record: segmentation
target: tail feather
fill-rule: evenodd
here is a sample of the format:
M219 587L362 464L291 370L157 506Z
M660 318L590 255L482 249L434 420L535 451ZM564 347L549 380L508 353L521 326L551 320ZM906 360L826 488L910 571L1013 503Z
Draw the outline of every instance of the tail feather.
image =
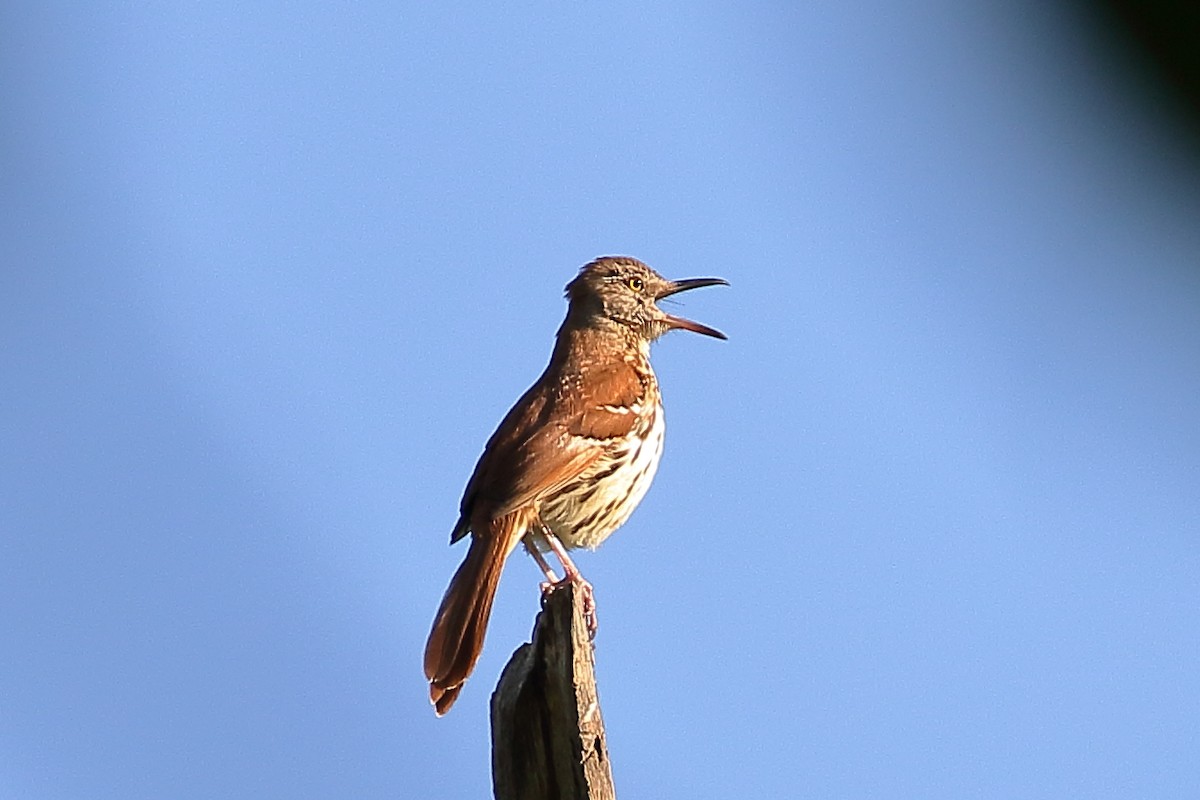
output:
M493 602L505 561L520 539L526 527L515 513L490 522L483 535L473 534L467 555L453 577L440 605L431 630L424 655L424 672L430 683L430 696L438 716L445 714L456 700L464 682L471 673L481 653Z

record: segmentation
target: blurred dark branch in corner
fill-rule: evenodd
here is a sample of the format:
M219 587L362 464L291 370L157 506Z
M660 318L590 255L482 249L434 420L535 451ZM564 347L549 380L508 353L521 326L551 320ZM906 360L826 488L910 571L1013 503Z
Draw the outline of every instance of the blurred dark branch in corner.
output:
M1200 0L1074 0L1093 22L1097 45L1106 61L1139 93L1138 99L1150 114L1159 116L1162 124L1171 126L1194 160L1200 164Z

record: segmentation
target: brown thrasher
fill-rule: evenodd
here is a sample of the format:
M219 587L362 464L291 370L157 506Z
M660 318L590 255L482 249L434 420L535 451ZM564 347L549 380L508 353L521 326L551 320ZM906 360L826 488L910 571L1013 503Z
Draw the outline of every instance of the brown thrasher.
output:
M548 548L560 559L566 577L588 587L566 553L566 548L596 547L628 518L649 488L661 455L665 422L658 385L649 360L650 343L671 329L683 329L723 339L721 331L660 311L655 302L678 292L728 282L717 277L670 281L632 257L602 257L588 263L566 287L569 308L546 370L510 410L488 442L465 489L451 544L471 533L470 547L443 597L425 649L424 667L436 713L441 716L452 706L479 657L501 571L508 556L521 541L545 573L549 589L559 580L541 553Z

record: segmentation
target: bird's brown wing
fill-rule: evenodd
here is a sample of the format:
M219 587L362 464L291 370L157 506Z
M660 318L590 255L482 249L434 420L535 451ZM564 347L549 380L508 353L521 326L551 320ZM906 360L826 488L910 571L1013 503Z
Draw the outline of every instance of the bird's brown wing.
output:
M628 434L638 417L630 408L642 398L642 377L630 364L619 362L588 370L586 397L578 388L580 384L572 376L559 380L540 379L514 406L489 441L466 488L460 507L460 518L451 537L452 543L465 535L475 514L486 508L493 520L557 491L576 478L605 453L612 441Z

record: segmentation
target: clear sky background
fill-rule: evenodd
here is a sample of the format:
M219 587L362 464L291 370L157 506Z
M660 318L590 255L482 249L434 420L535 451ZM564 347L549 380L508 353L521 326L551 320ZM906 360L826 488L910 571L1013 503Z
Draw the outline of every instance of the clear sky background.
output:
M0 14L0 644L0 798L476 798L490 795L487 700L506 658L531 632L540 573L522 556L508 564L480 668L447 718L432 715L420 655L436 604L464 549L447 547L461 491L488 434L543 367L565 308L560 291L582 263L601 253L635 254L671 277L724 276L733 285L690 293L671 309L727 331L728 343L676 332L654 348L669 417L666 452L656 483L634 518L599 551L578 558L599 600L598 672L617 789L626 798L1195 798L1200 776L1200 172L1178 138L1148 113L1157 98L1111 66L1072 6L934 1L899 4L680 3L334 4L8 4Z

